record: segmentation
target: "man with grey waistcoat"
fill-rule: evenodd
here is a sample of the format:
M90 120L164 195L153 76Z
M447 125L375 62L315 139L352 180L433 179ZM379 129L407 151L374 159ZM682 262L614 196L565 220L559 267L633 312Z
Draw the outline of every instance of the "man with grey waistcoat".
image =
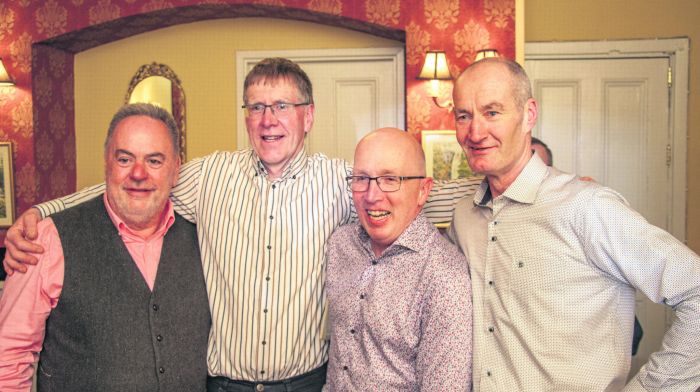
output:
M206 389L207 368L206 359L207 341L211 322L195 227L175 213L168 196L177 179L180 165L177 127L169 112L149 104L131 104L120 108L111 121L104 149L106 190L103 196L56 214L40 223L38 243L46 249L39 264L30 266L26 274L14 274L8 277L0 303L0 391L30 391L35 363L39 357L37 375L39 391L202 391Z

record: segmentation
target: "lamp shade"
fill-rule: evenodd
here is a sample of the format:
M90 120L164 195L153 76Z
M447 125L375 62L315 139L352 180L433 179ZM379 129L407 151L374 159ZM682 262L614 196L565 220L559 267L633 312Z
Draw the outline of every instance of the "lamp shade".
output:
M11 86L15 85L14 81L8 73L3 63L1 57L0 59L0 86Z
M485 58L494 57L499 57L498 51L495 49L482 49L477 52L474 60L475 62L481 60Z
M446 56L444 51L427 51L423 67L417 79L434 80L448 80L453 79L447 65Z

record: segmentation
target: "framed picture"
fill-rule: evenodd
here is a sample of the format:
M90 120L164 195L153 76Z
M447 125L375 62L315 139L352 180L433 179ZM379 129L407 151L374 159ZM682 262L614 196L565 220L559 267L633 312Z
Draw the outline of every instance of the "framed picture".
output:
M0 228L7 228L12 225L14 220L15 206L14 193L13 174L12 161L13 155L11 142L0 142Z
M421 142L426 158L426 174L436 180L447 180L474 176L469 166L464 152L461 147L457 142L454 130L425 130L421 132Z

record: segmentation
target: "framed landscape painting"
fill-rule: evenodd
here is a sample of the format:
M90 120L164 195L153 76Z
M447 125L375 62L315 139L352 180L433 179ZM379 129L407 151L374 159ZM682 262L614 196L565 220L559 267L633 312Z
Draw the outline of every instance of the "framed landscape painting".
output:
M12 162L12 144L9 142L0 142L0 228L6 228L12 225L14 218L15 208L13 175Z
M436 180L448 180L473 176L465 155L461 147L457 142L454 130L425 130L421 132L421 142L426 158L426 175L432 177Z

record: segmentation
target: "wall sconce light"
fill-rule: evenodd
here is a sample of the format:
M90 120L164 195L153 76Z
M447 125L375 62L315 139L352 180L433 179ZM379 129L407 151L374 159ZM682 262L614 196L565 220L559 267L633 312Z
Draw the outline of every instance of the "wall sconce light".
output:
M3 63L1 57L0 59L0 87L9 86L14 86L15 84L14 80L11 77L7 71Z
M430 80L431 84L429 95L433 100L436 106L443 108L452 108L452 103L450 102L441 104L438 102L439 88L439 80L451 80L452 78L447 65L446 56L444 51L427 51L424 64L420 73L417 79L422 80Z
M495 57L499 57L498 51L495 49L482 49L477 52L475 56L474 62L476 62L485 58Z

